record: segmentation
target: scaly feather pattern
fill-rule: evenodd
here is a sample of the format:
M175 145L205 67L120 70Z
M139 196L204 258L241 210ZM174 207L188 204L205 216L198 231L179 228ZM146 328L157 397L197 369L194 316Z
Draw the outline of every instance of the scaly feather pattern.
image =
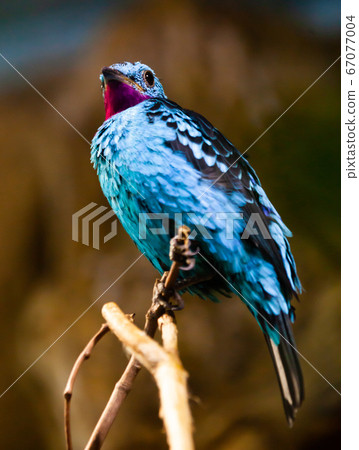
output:
M162 87L152 71L146 65L126 63L103 69L105 104L113 97L118 105L124 95L123 83L137 90L136 96L128 97L126 105L136 97L135 102L125 109L111 115L99 129L92 142L91 160L97 170L103 192L129 235L138 247L161 273L170 268L168 248L180 213L182 222L197 232L195 239L204 258L197 257L196 264L190 275L213 275L212 280L190 287L189 292L218 302L218 294L238 294L256 319L264 333L276 369L288 421L291 425L303 398L303 382L290 322L294 320L294 310L290 300L299 293L301 288L287 238L291 234L266 195L254 170L236 148L211 124L201 115L182 108L165 97ZM150 214L164 214L173 233L151 232L160 226L159 220ZM232 214L237 219L232 222L233 229L230 237L223 218ZM243 238L249 223L255 216L261 225L254 221L247 239Z

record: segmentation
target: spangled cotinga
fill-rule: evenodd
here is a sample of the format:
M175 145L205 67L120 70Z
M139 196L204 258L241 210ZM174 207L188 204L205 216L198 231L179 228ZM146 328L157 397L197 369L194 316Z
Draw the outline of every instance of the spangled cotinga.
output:
M103 192L126 230L139 249L161 273L170 268L168 251L171 235L158 228L158 217L174 231L179 215L183 223L196 232L195 240L200 252L191 275L199 282L186 289L191 293L216 301L218 294L234 293L244 302L256 319L264 335L276 369L287 419L291 426L304 396L303 381L291 325L294 320L294 309L290 302L301 290L294 261L287 238L290 233L266 195L255 172L238 150L210 123L200 114L184 109L166 97L162 86L152 69L140 62L117 64L104 68L100 77L103 90L106 118L92 141L91 160L97 170Z

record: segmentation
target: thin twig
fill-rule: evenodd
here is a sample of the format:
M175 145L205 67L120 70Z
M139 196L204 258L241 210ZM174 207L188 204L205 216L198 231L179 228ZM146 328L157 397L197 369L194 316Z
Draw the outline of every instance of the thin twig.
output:
M127 319L125 315L115 303L106 303L102 309L102 313L111 330L122 343L131 349L134 355L152 374L158 387L161 404L161 410L160 415L164 422L169 446L171 450L190 450L194 449L192 433L192 420L188 401L187 380L188 376L182 365L177 352L177 330L173 317L167 315L161 322L164 344L164 348Z
M78 357L72 369L67 382L64 392L64 411L65 427L66 447L68 450L72 450L71 428L70 425L70 407L74 384L78 373L83 362L89 358L94 347L100 340L109 330L108 324L103 324L98 332L93 336L84 349Z

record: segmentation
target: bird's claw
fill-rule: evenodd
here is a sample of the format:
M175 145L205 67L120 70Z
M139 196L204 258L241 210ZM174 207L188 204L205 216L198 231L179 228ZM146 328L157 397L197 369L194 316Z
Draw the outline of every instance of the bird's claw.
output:
M190 229L185 226L181 226L178 231L178 233L175 237L171 239L170 244L170 257L171 261L175 261L184 264L179 268L184 271L188 271L193 269L195 265L195 260L194 256L198 254L199 250L198 248L194 251L191 250L191 242L189 238L190 233Z
M177 264L172 265L170 273L173 278L173 272L178 276L178 269L186 271L192 270L195 265L195 255L199 254L199 249L195 250L196 251L191 250L191 242L189 238L191 231L188 227L183 225L178 228L178 233L170 242L170 259L172 262ZM156 281L153 294L153 301L162 306L167 310L172 311L182 310L184 307L184 302L180 294L171 286L176 281L171 278L170 282L171 287L166 287L166 283L169 273L165 271L161 279ZM177 271L177 273L172 271L174 266ZM170 301L172 298L173 302Z
M182 298L177 291L172 288L165 288L165 282L169 272L165 272L161 279L157 279L155 283L153 295L153 301L159 304L164 307L168 311L178 311L184 309L184 302ZM172 298L176 301L173 304L170 300Z
M180 269L184 271L188 271L192 270L195 266L195 258L193 257L187 257L186 260L186 266L181 266ZM196 255L199 251L198 249L195 253L194 251L191 255Z
M181 296L178 292L174 290L173 292L174 292L173 298L175 301L175 303L172 303L168 302L169 306L169 309L172 311L178 311L183 310L185 305L184 302L183 298Z

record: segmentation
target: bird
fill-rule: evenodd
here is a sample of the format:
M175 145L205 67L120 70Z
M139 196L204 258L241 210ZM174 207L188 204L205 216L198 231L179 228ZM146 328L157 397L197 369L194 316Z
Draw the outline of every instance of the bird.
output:
M91 143L91 161L98 175L103 193L125 229L138 248L162 275L169 270L171 262L168 253L169 243L180 217L182 223L194 231L193 240L198 249L195 266L187 274L194 282L183 291L217 302L221 295L240 297L254 317L264 335L276 372L287 422L292 427L297 412L304 399L304 384L292 327L295 317L295 309L291 302L301 293L301 284L298 277L295 262L287 239L291 234L267 196L256 173L242 153L216 128L199 113L183 108L166 96L161 82L152 69L142 62L123 62L104 67L101 72L100 79L105 111L105 121L99 128Z

